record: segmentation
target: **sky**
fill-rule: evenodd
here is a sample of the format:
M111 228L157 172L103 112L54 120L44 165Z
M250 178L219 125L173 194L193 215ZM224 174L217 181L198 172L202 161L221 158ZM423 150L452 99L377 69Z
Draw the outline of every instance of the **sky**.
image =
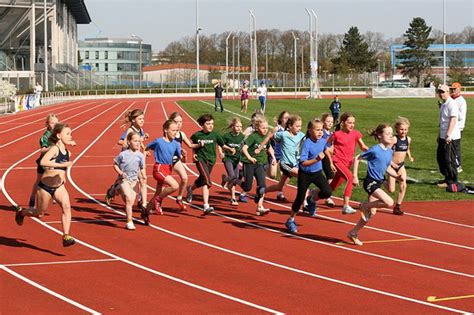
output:
M199 15L201 34L208 36L228 31L249 31L249 9L252 9L256 17L257 29L271 29L308 31L309 27L309 18L304 8L313 9L319 17L319 33L345 34L351 26L357 26L362 34L368 31L383 33L385 39L400 37L408 28L410 23L414 17L421 17L434 29L443 30L443 0L252 0L107 0L84 0L92 20L91 24L78 26L80 39L100 37L122 38L129 37L133 34L142 37L144 43L151 44L154 52L162 51L169 43L187 36L194 36L196 28L196 1L199 1ZM446 0L446 33L461 32L465 26L474 26L474 0Z

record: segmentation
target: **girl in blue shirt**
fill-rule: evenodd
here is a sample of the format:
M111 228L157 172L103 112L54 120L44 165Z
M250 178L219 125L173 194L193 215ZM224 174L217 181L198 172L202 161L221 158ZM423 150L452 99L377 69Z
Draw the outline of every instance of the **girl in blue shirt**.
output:
M309 186L312 183L317 186L319 191L317 196L310 196L306 199L314 205L313 215L315 210L315 204L314 197L318 198L327 198L331 196L332 192L328 182L323 173L322 166L322 161L327 153L326 140L322 138L323 134L323 123L318 119L312 119L308 124L306 138L302 145L299 165L297 187L297 195L295 200L292 205L292 211L290 216L287 220L285 225L290 233L297 233L297 226L295 220L295 218L300 208L303 203Z
M368 202L363 202L360 204L361 218L354 228L348 234L348 238L356 245L364 245L358 238L358 233L367 223L371 216L375 215L377 208L385 207L389 208L393 206L393 200L382 188L385 173L393 177L398 181L402 181L402 176L397 174L391 166L392 162L393 152L392 148L393 142L393 129L387 124L381 124L369 134L379 141L379 144L373 146L355 158L353 172L354 184L358 185L359 181L357 175L360 158L366 160L368 164L367 174L363 184L363 188L368 194Z

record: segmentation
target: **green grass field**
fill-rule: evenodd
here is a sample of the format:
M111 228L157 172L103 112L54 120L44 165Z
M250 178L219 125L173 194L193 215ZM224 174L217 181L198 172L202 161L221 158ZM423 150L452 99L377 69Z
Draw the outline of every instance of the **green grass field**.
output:
M405 200L474 200L474 196L460 193L448 193L443 189L437 187L434 183L441 178L436 161L436 140L438 132L438 110L437 99L342 99L343 111L351 111L356 117L356 128L364 134L364 141L369 146L375 144L375 140L367 135L367 131L376 127L379 123L386 122L392 124L399 115L408 118L411 123L409 135L412 139L411 151L415 159L414 164L408 161L406 165L408 176L414 179L409 185ZM266 117L272 125L274 119L281 111L286 110L300 115L303 119L304 133L309 118L320 117L322 113L327 112L331 99L315 100L268 99ZM463 166L464 172L460 173L460 180L471 185L474 181L474 111L471 106L474 102L474 98L466 98L468 104L467 123L463 134L462 147ZM180 101L180 105L191 115L196 118L205 113L212 113L215 118L215 130L223 132L228 118L235 116L230 112L215 113L212 105L213 101ZM225 109L240 115L240 102L236 100L224 100ZM363 200L367 198L365 191L360 187L356 187L353 192L353 200ZM259 106L257 100L250 100L249 105L249 111L244 116L249 117ZM365 167L362 163L358 178L363 178L365 174ZM248 124L249 120L242 118L244 127ZM341 188L335 192L336 197L341 195Z

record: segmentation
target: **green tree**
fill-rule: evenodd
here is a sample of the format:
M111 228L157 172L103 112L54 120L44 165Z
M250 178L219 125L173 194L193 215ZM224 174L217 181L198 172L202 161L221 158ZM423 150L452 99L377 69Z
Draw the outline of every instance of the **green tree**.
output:
M369 50L369 46L360 33L357 27L351 27L348 32L344 34L344 38L337 57L332 60L335 65L336 71L345 73L352 68L357 72L374 71L378 65L375 57L375 53Z
M466 72L464 68L465 67L464 62L460 53L457 51L451 59L448 75L450 78L452 83L453 82L458 82L464 85L469 81L469 76Z
M416 78L416 86L421 87L423 83L422 78L422 74L429 72L434 62L433 54L428 49L429 45L433 43L434 39L430 38L430 33L433 28L427 26L424 19L420 17L415 17L410 24L409 28L404 35L406 49L401 51L398 57L402 60L400 65L398 66L401 70L403 75L407 76L410 78Z

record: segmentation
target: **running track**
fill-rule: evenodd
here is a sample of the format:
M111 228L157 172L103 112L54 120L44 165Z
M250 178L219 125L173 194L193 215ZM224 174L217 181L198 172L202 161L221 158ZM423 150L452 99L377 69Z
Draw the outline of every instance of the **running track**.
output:
M139 107L146 110L145 128L152 138L161 136L161 124L172 111L182 111L184 122L183 129L189 136L199 127L173 99L108 100L106 101L79 101L56 105L14 115L0 117L0 172L2 193L0 197L1 240L0 267L2 314L25 313L146 313L363 313L464 313L474 311L473 220L468 208L473 205L465 202L407 204L408 214L399 218L383 212L376 215L359 237L366 243L361 248L345 243L345 234L358 219L358 215L342 216L339 207L331 209L320 206L317 219L301 215L297 219L300 233L297 237L286 234L283 225L288 215L290 203L276 203L273 194L268 194L266 206L273 210L267 217L256 217L254 202L233 207L228 204L228 193L217 184L212 188L211 203L218 210L212 215L203 217L199 195L186 212L179 212L172 198L164 200L164 216L151 216L152 224L148 228L136 221L137 231L131 232L124 229L124 208L119 198L110 208L103 203L104 193L115 177L111 164L118 151L116 141L121 132L122 115L126 110ZM78 241L77 245L63 249L60 240L60 208L53 204L41 220L26 219L22 227L15 225L12 204L26 204L35 174L34 161L37 157L38 140L44 129L44 117L52 111L72 127L77 146L71 149L75 163L69 173L67 186L73 208L72 234ZM218 183L225 168L218 162L212 172L213 181ZM196 168L189 163L190 182L195 179ZM287 195L291 201L295 193L295 187L287 187ZM151 175L152 159L148 158L147 173ZM150 195L155 184L153 178L149 177Z

